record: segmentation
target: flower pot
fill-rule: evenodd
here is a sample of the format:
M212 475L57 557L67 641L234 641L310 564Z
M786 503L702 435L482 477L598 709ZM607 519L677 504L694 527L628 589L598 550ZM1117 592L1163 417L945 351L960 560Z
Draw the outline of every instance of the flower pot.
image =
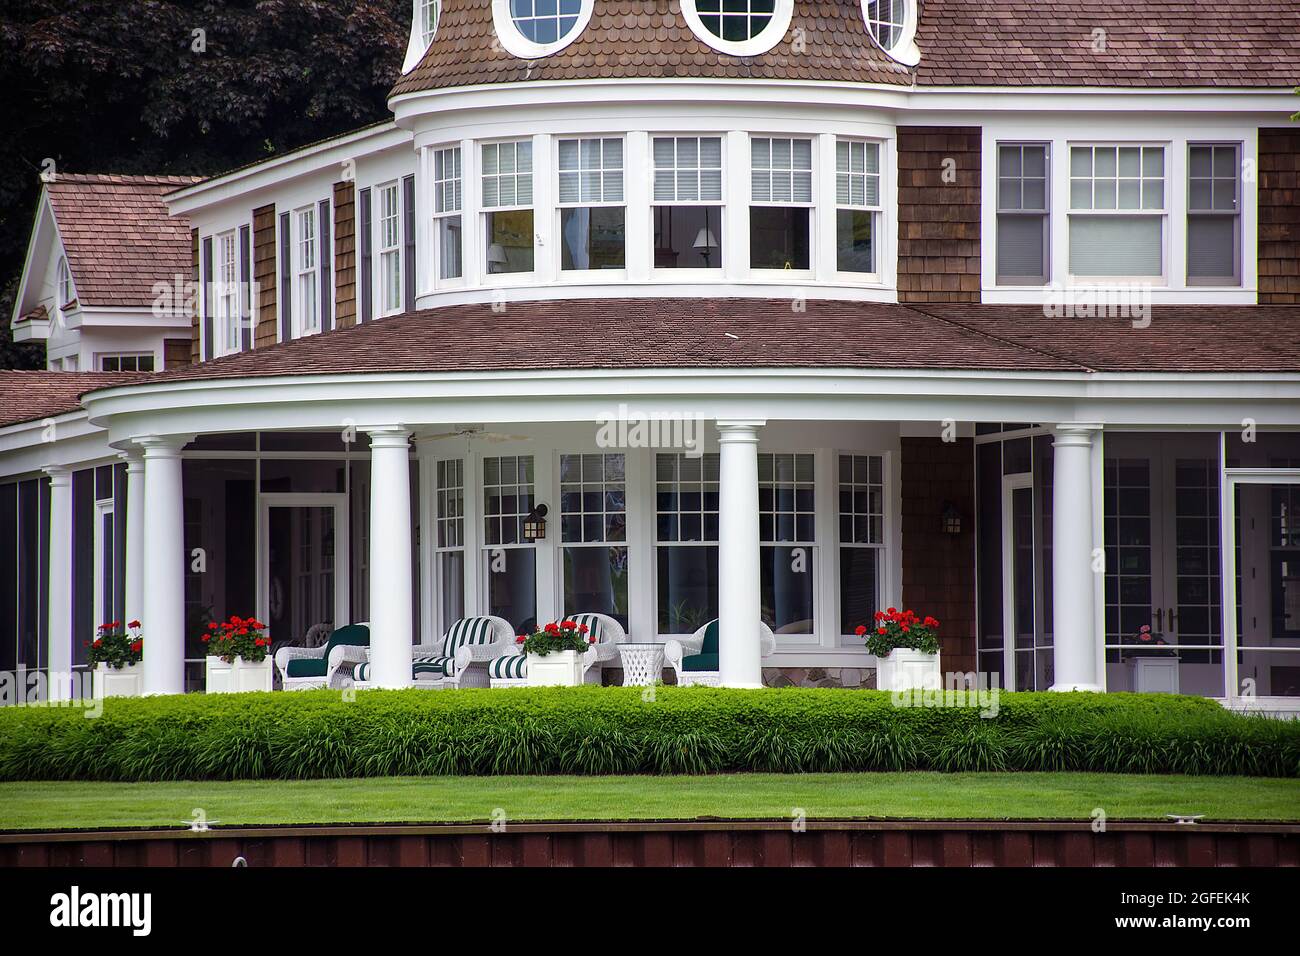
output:
M143 671L141 663L132 663L119 668L110 667L107 663L100 662L95 666L93 685L93 693L95 698L120 697L137 697L142 695L143 685Z
M893 691L912 689L941 689L943 685L938 653L928 653L909 648L896 648L887 656L877 658L877 689Z
M580 686L583 682L582 654L574 649L549 653L544 656L528 653L527 658L527 678L529 686Z
M228 663L219 657L211 656L206 657L207 693L225 693L267 691L272 691L273 662L269 654L262 662L250 662L238 657L232 662Z

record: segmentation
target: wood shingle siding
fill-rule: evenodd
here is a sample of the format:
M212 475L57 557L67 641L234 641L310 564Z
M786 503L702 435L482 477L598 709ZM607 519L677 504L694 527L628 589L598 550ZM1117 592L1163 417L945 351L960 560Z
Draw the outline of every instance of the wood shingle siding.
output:
M253 244L254 280L257 284L257 301L254 316L254 348L261 348L275 344L277 340L277 290L275 205L269 204L253 210Z
M191 364L191 353L193 345L191 339L165 339L163 345L163 369L186 367Z
M981 131L977 128L899 127L898 132L898 298L901 303L980 302L980 242L981 220L980 199Z
M1300 128L1260 129L1258 148L1258 301L1262 304L1300 304Z
M352 182L336 182L333 187L334 231L335 326L341 328L355 326L357 311L356 288L355 194Z

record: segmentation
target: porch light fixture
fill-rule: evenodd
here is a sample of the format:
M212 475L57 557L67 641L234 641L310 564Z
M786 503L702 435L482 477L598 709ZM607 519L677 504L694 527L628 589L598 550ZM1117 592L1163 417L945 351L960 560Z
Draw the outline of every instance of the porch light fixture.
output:
M534 541L546 538L546 523L545 518L548 512L546 504L537 504L523 520L522 529L522 537L527 541Z
M951 502L945 502L942 513L942 529L945 534L951 534L956 535L961 533L962 529L962 515Z
M718 248L718 243L716 238L708 226L701 227L693 244L693 248L699 251L705 262L707 267L713 251Z

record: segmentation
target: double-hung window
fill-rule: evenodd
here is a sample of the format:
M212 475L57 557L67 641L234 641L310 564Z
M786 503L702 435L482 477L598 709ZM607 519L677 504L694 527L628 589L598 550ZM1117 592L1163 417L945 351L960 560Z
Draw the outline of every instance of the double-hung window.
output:
M558 140L558 204L560 208L561 268L567 270L622 269L625 265L625 219L623 165L623 140L619 138L582 138Z
M436 273L439 280L459 279L463 273L462 248L462 212L463 204L461 148L448 147L433 150L434 233Z
M1187 279L1188 285L1214 285L1235 286L1241 283L1240 223L1239 144L1190 143L1188 162Z
M445 631L454 622L464 617L465 536L464 521L464 461L460 459L438 460L436 467L436 572L440 597L440 630Z
M501 617L510 622L517 633L531 632L536 626L536 545L523 537L523 523L535 505L533 456L502 456L483 458L483 557L487 592L486 609L489 614Z
M679 453L663 453L656 456L656 574L657 628L658 634L691 634L718 616L719 592L718 567L719 515L719 455L707 454L694 457Z
M1164 145L1070 145L1069 275L1084 279L1139 278L1162 279L1165 275L1166 166Z
M295 286L296 300L293 314L298 327L294 331L295 337L320 332L320 310L318 306L319 273L316 207L310 206L295 212L296 227Z
M816 550L814 460L813 454L777 454L759 453L758 458L758 475L762 618L773 630L785 634L814 634L814 609Z
M529 273L534 271L534 230L532 140L498 142L481 145L482 205L484 210L486 271L491 274Z
M880 144L848 139L836 139L836 250L838 271L847 273L874 274L878 272L877 259L879 253L877 239L880 229Z
M1046 143L998 143L996 279L998 284L1019 285L1046 285L1050 274L1048 185L1049 151Z
M213 342L218 356L239 351L241 338L239 299L240 294L238 267L238 233L236 229L216 236L215 280L212 298L215 309Z
M563 613L567 616L583 612L596 612L611 616L627 628L629 553L627 543L625 458L622 453L605 454L565 454L560 457Z
M394 182L378 187L378 239L379 291L380 315L391 315L401 311L403 303L402 257L403 253L402 210L400 183Z
M840 636L853 635L857 625L871 626L879 601L879 589L884 551L884 465L882 455L840 455L838 460L839 528L838 532L840 616Z
M718 136L655 136L653 140L653 252L655 268L720 268L722 264L722 138Z
M812 196L812 143L810 139L762 137L752 137L751 148L750 265L752 269L807 270L811 267L810 242Z

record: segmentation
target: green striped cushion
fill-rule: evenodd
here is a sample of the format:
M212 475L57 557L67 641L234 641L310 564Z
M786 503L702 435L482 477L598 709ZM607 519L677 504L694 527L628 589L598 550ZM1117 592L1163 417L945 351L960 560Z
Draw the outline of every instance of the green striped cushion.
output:
M454 662L452 658L436 657L421 657L413 659L413 677L418 680L423 675L427 678L431 676L436 677L451 676L454 672ZM353 672L353 680L357 682L364 682L370 680L371 666L369 662L356 665Z
M587 626L589 630L587 636L590 637L594 635L596 638L596 643L603 643L606 639L603 622L597 614L591 613L583 613L574 615L570 618L575 624Z
M496 658L489 663L489 676L493 679L522 679L527 677L527 657L523 654L515 654Z
M446 633L443 646L443 656L453 657L459 648L470 645L483 645L491 642L493 637L493 621L487 617L474 617L458 620Z

